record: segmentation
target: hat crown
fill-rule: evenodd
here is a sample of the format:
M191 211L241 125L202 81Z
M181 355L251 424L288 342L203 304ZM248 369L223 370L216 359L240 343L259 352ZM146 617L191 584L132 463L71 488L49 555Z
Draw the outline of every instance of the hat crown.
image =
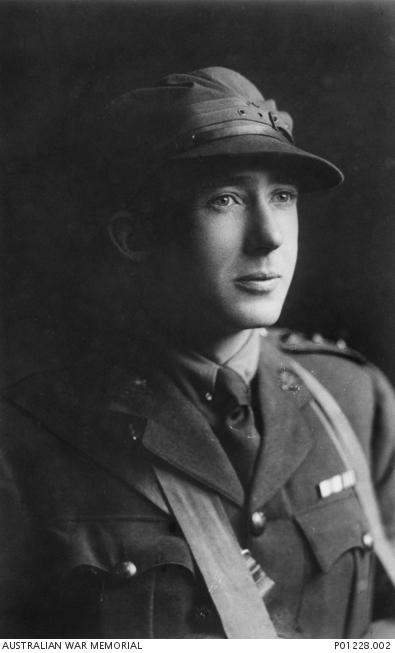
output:
M282 128L288 139L292 141L292 120L289 114L278 110L274 99L266 100L254 84L235 71L222 67L209 67L186 73L176 73L165 76L155 86L135 89L114 100L107 108L113 130L133 133L137 144L146 148L151 148L172 141L182 132L213 123L225 122L231 119L260 121L277 128ZM268 113L276 114L276 126L272 121Z
M199 69L188 73L167 75L158 84L163 87L177 87L185 89L187 98L190 101L194 95L197 101L213 100L228 97L237 97L252 101L260 104L266 101L256 86L240 74L230 69L223 67L207 67L209 68Z

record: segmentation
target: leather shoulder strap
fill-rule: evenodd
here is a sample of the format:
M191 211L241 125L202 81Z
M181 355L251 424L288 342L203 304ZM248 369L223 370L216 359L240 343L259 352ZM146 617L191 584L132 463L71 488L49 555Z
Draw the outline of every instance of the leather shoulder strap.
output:
M356 434L348 419L337 402L324 386L314 376L298 363L291 358L291 364L296 373L311 393L314 402L312 407L326 427L326 431L348 468L354 469L356 477L356 490L358 498L367 519L374 541L374 547L376 554L393 585L395 586L395 551L385 534L374 490L369 467L363 450Z

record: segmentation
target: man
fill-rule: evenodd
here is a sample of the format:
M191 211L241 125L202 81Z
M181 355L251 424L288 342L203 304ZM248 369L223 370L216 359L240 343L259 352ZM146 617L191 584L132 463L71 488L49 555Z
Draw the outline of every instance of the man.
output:
M127 336L92 359L65 369L22 380L6 392L2 438L2 637L338 637L390 636L395 610L390 537L395 537L395 404L392 392L380 373L343 344L313 343L293 333L266 331L278 318L293 275L297 252L297 193L339 185L343 174L328 161L296 148L292 140L292 120L242 76L225 68L209 68L182 75L170 75L154 87L136 90L113 102L99 122L98 153L108 160L108 174L118 205L109 227L112 240L129 261L141 301ZM373 500L362 493L364 460L369 464L381 516L371 519ZM358 441L351 453L341 430Z

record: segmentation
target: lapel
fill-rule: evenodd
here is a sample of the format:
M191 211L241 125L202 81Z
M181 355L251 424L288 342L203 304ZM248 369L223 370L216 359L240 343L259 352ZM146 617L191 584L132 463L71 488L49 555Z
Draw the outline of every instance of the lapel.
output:
M213 489L240 506L244 504L244 491L233 468L211 429L199 411L177 388L168 377L156 372L150 377L140 369L138 374L130 371L134 366L125 364L95 370L92 366L84 365L70 371L40 376L20 383L7 391L6 396L34 416L56 436L74 447L114 475L133 487L134 476L144 462L144 449L152 454L203 484Z
M292 475L300 465L307 455L313 444L312 436L301 410L309 400L309 395L303 385L290 368L286 357L273 346L268 338L262 338L261 358L259 369L259 396L264 428L263 445L259 453L250 499L251 510L255 510L267 503Z
M141 393L138 402L130 386L134 381L126 376L122 384L122 389L117 391L109 405L110 410L143 418L146 424L142 438L143 445L148 451L199 482L213 489L240 506L244 504L244 491L238 477L204 416L200 412L190 400L186 398L169 377L157 370L154 376L147 382L148 388Z

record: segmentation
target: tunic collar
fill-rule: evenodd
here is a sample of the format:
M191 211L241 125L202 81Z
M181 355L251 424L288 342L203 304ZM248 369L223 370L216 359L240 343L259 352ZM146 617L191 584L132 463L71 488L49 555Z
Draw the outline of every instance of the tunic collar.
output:
M257 372L260 355L260 329L253 329L248 333L245 341L239 350L228 359L218 362L213 361L194 351L170 348L165 351L165 360L166 370L183 393L193 401L203 412L207 412L207 402L210 402L214 393L217 373L220 366L225 365L240 375L248 386Z

